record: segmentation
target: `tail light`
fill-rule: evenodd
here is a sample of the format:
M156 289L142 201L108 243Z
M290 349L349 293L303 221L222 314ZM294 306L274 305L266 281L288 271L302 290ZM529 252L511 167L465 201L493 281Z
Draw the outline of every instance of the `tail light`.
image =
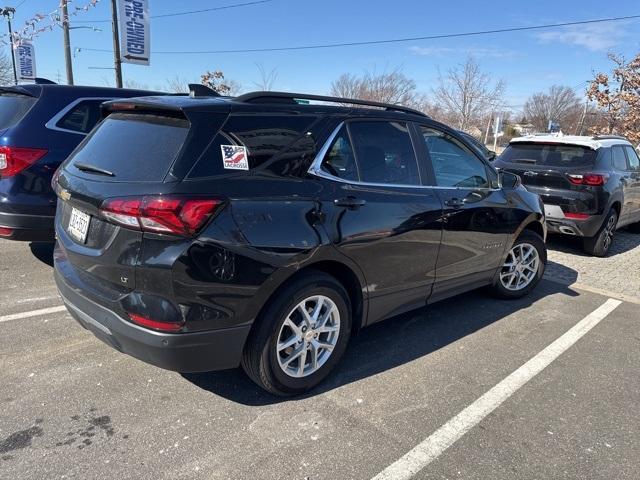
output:
M583 175L581 174L568 174L569 181L575 185L602 186L608 181L609 175L606 174L588 173Z
M196 234L215 213L222 204L222 200L216 199L193 198L174 196L144 196L142 197L130 197L109 199L104 202L101 208L102 215L113 222L125 227L145 231L190 236Z
M13 229L6 227L0 227L0 237L11 237L14 231Z
M10 177L15 175L32 165L48 153L46 149L0 146L0 177Z
M590 215L583 213L570 213L564 212L565 217L570 219L579 220L583 220L588 219Z
M179 323L174 323L158 321L154 320L138 314L129 313L129 317L131 321L141 326L152 329L165 332L177 332L181 330L183 324Z

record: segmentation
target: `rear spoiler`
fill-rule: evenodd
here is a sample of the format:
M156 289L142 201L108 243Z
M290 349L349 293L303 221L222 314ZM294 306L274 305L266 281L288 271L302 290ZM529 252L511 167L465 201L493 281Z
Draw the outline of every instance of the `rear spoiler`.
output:
M38 95L28 89L15 85L17 86L8 86L0 87L0 94L6 93L11 94L17 94L36 98Z
M172 117L183 118L187 118L183 111L178 105L170 105L163 103L145 101L144 97L132 99L125 98L107 101L101 104L101 113L103 119L113 113L120 112L153 114Z

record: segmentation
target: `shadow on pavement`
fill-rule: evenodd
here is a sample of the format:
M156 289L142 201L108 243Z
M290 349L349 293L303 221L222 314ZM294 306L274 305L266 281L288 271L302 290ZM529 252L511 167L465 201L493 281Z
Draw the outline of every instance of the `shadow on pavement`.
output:
M566 286L554 282L542 281L528 297L517 300L496 300L479 291L472 292L405 314L398 316L365 329L357 336L352 338L346 353L338 366L325 382L308 394L291 399L284 399L270 395L251 382L241 369L193 374L183 374L184 378L200 388L235 402L251 406L259 406L307 398L394 368L431 353L492 324L538 301L546 296L559 293L574 297L580 295Z
M53 254L55 242L31 242L29 246L33 255L39 260L49 266L53 267Z
M581 237L549 233L547 240L547 245L548 249L583 257L593 257L583 251L583 241ZM609 251L606 257L612 257L619 254L625 253L640 246L640 234L634 234L623 228L617 231Z

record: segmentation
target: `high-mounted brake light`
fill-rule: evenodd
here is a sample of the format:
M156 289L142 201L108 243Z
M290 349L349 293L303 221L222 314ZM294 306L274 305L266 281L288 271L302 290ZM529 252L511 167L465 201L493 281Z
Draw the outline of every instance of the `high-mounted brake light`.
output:
M187 198L178 196L144 196L142 197L130 197L110 199L105 200L101 208L102 215L113 222L128 228L160 233L167 233L188 236L195 235L213 215L222 203L220 199Z
M183 325L180 323L174 323L164 322L153 320L138 314L129 313L130 320L141 326L164 332L176 332L180 331Z
M602 186L607 182L609 177L607 174L588 173L586 174L568 174L569 181L575 185Z
M4 146L0 146L0 177L10 177L15 175L32 165L48 153L46 149L30 148Z

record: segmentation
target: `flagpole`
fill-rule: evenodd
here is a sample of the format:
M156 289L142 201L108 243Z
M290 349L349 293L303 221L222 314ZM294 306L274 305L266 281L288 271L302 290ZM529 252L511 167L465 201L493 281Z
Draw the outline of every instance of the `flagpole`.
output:
M116 84L117 88L123 88L121 57L118 26L117 5L116 0L111 0L112 18L113 47L114 53L114 61L116 80Z
M17 71L15 58L14 45L14 40L13 36L11 20L15 12L15 8L9 7L5 7L4 9L0 8L0 15L3 15L7 19L9 35L11 52L11 57L13 69L14 83L16 85L18 84Z
M65 58L67 81L67 85L74 85L71 54L70 47L70 35L69 30L70 30L68 10L68 5L67 7L68 0L62 0L62 12L63 30L64 44Z

